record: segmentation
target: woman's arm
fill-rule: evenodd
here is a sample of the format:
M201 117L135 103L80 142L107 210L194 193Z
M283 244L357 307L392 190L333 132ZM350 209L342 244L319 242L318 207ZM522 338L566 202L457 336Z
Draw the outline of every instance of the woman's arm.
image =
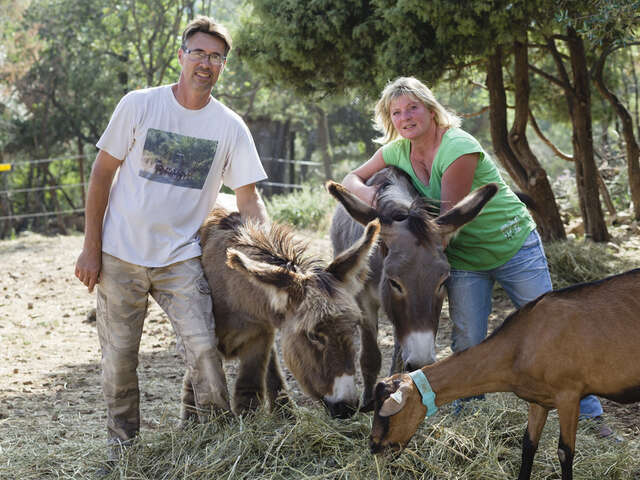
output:
M366 185L365 183L369 178L382 169L386 167L382 154L382 148L380 148L372 157L363 164L345 176L342 183L345 188L346 188L359 198L369 205L373 206L375 193L375 188Z
M441 182L441 198L440 215L444 214L467 195L470 193L476 168L479 158L479 153L469 153L461 156L454 160L444 173Z

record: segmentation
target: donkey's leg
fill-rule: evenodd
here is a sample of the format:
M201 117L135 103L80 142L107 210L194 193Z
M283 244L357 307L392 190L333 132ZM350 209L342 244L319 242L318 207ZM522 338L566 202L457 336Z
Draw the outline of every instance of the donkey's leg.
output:
M272 345L266 376L266 386L267 398L271 409L273 410L290 404L290 399L286 390L286 385L280 366L276 348Z
M378 325L378 311L379 305L377 301L365 292L361 297L360 302L363 313L363 320L360 326L361 338L360 363L364 387L361 410L366 412L373 409L373 392L379 372L381 367L382 359L381 353L377 343Z
M402 347L398 339L394 328L394 349L391 362L389 374L390 376L396 373L403 372L404 368L402 357Z
M235 413L240 413L244 411L258 408L263 399L266 386L266 375L274 340L274 332L263 328L256 328L254 335L247 335L245 343L238 353L240 364L238 376L234 388L233 408Z
M533 403L529 404L528 424L523 438L522 451L522 460L518 480L529 480L531 475L534 457L538 447L540 437L548 415L548 409Z

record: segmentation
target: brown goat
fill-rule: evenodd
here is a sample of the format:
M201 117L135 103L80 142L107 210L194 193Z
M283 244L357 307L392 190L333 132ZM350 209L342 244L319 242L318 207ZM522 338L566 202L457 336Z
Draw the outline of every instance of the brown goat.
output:
M309 256L305 246L287 227L280 225L264 226L242 221L239 213L216 207L200 229L203 268L211 289L219 350L225 358L239 358L240 365L233 396L233 410L238 413L258 406L265 399L272 406L288 401L274 346L275 330L280 329L285 362L304 391L315 399L322 400L333 416L344 417L357 410L358 400L355 384L355 350L352 339L362 315L354 297L362 288L368 272L368 258L377 238L379 227L377 223L370 224L359 241L328 265ZM183 422L195 416L192 379L187 372L183 382Z
M327 189L340 203L334 214L330 231L334 254L349 248L362 234L363 226L375 219L380 219L381 225L379 246L370 259L371 274L358 299L365 318L361 328L362 350L360 357L364 383L363 410L371 410L373 406L373 391L381 365L381 355L377 344L378 310L381 305L394 328L396 347L401 346L402 368L397 365L397 354L400 348L395 349L391 374L403 369L410 370L435 362L435 339L445 292L444 283L448 277L450 268L443 246L444 239L475 218L497 191L495 183L476 189L442 216L431 215L428 203L420 197L406 174L395 167L386 167L370 178L366 184L376 187L376 208L367 205L338 183L328 182Z
M435 405L439 406L460 398L491 392L512 392L529 403L528 425L523 440L520 480L529 479L537 446L550 409L558 408L560 435L558 450L563 480L571 480L580 399L590 393L621 403L640 402L640 364L636 359L640 337L640 268L595 282L582 284L544 294L512 314L482 343L421 369L435 393ZM398 374L383 380L376 386L375 397L376 406L370 441L371 450L376 453L387 447L404 448L427 413L419 391L408 374Z

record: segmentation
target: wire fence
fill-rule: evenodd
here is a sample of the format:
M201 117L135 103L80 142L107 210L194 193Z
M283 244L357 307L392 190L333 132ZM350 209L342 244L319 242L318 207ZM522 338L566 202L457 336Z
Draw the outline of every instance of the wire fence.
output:
M84 205L80 208L62 208L48 211L28 212L13 214L11 206L11 198L17 194L31 194L39 192L51 192L88 187L88 182L62 184L15 188L10 187L9 177L15 174L20 169L30 165L38 165L72 160L91 159L94 155L73 155L50 158L23 160L7 163L0 163L0 221L16 221L31 218L39 218L60 215L69 215L84 212ZM296 166L311 167L320 167L322 163L309 161L302 161L273 157L262 157L262 162L286 164L292 169ZM293 182L263 180L257 186L273 189L290 190L304 188L301 184Z

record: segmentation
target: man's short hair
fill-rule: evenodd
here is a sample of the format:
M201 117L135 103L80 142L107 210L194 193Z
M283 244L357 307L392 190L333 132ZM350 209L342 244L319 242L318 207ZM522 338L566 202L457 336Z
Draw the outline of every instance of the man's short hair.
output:
M232 40L229 31L221 24L215 22L213 18L204 16L196 16L186 27L182 35L182 46L186 46L188 39L195 34L199 32L205 33L219 38L224 41L226 46L225 51L225 56L228 54L232 47Z

